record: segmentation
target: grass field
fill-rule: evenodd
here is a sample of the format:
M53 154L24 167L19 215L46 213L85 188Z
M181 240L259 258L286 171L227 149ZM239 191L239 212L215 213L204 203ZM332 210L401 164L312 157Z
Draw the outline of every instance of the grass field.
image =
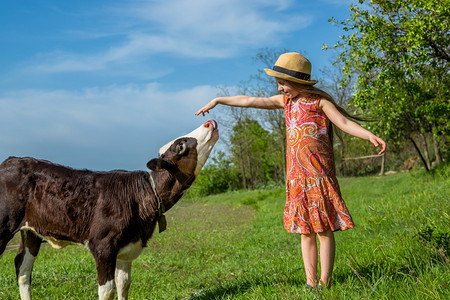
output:
M168 230L161 234L155 233L144 253L133 262L132 284L129 299L360 299L450 299L450 195L449 167L443 167L430 174L418 171L380 177L346 178L340 179L343 195L356 223L356 229L336 233L337 253L332 288L315 295L303 292L305 277L300 250L300 236L286 233L283 228L282 217L285 196L283 189L232 192L200 199L184 199L167 213ZM38 299L94 299L98 296L94 260L86 249L72 246L61 250L55 250L45 243L36 262L33 274L33 298ZM19 299L13 263L15 251L6 251L0 260L0 299ZM19 242L15 238L11 244Z

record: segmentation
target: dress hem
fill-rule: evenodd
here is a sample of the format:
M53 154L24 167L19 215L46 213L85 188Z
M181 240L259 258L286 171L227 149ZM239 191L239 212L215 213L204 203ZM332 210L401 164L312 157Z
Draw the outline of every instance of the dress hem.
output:
M355 228L357 226L352 226L354 227L349 227L342 229L341 228L333 230L329 229L321 231L316 231L318 232L312 231L308 233L300 232L301 231L295 232L291 231L285 228L285 229L288 233L297 234L303 234L320 233L325 232L329 230L331 230L333 232L345 231L351 229Z

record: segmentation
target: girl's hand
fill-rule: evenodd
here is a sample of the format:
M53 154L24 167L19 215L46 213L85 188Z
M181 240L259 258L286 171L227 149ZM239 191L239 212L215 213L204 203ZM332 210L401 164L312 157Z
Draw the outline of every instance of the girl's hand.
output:
M374 135L372 135L369 137L369 141L376 147L380 147L381 149L378 155L380 155L384 153L386 149L386 145L385 141L378 137Z
M214 100L211 101L206 105L195 113L195 115L203 114L201 115L205 116L205 113L209 113L209 110L213 108L217 105L217 103L214 98Z

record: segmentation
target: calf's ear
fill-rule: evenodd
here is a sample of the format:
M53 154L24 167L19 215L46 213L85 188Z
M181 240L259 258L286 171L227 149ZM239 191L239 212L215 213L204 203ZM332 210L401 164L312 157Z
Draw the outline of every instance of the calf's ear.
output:
M147 168L148 168L153 171L160 172L164 170L168 170L168 171L172 170L174 166L173 162L164 159L158 158L157 158L150 160L147 164Z

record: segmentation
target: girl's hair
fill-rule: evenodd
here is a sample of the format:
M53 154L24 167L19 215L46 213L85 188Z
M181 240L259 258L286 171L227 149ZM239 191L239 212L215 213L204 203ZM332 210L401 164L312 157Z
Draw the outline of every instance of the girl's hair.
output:
M320 89L311 85L307 85L291 81L285 80L293 89L299 92L301 96L306 97L314 97L318 96L322 99L325 99L333 103L339 112L347 118L356 121L370 121L370 120L362 118L349 114L345 109L338 105L331 95ZM329 136L331 141L333 141L333 129L334 125L330 122L331 124L329 132Z

